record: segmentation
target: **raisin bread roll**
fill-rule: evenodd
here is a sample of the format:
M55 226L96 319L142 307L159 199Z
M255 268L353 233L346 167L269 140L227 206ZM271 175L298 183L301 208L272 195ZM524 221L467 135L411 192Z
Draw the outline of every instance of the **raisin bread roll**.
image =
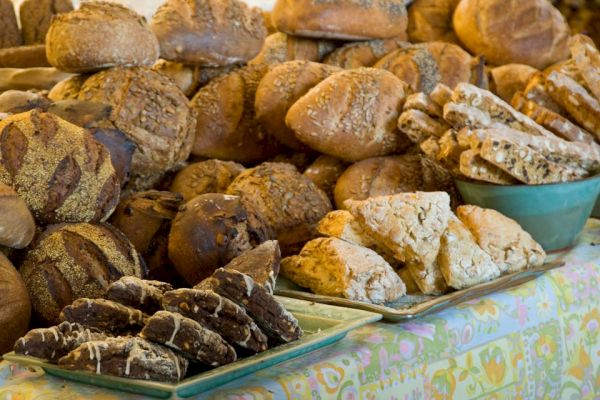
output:
M513 63L526 64L538 69L542 69L553 63L566 59L568 55L567 41L569 36L569 28L563 16L546 0L521 1L517 0L464 0L459 3L454 14L453 21L455 32L463 44L473 53L482 55L493 65L503 65Z
M370 157L386 155L399 151L408 146L409 140L398 132L396 124L404 102L408 86L388 71L371 68L360 68L336 73L321 82L302 97L288 110L285 123L294 131L297 138L314 150L348 161L356 161Z
M14 8L14 3L10 0L0 0L0 26L2 26L2 30L0 33L0 48L7 48L19 46L22 44L22 38L17 21Z
M54 115L34 110L29 112L15 115L0 122L0 149L3 156L0 162L0 181L15 188L16 192L22 197L33 214L39 222L45 224L63 222L105 221L112 212L118 201L120 191L119 182L107 150L83 129L69 123Z
M75 300L82 297L97 298L103 296L110 283L128 275L143 278L145 274L145 267L136 250L123 234L108 224L77 223L52 226L45 231L32 247L21 266L20 271L30 294L35 315L44 325L58 324L60 311Z
M186 64L206 66L220 66L245 63L257 55L262 47L266 34L263 18L258 8L251 8L242 1L236 0L167 0L165 4L158 9L151 22L151 28L158 38L160 45L161 58Z
M97 71L101 69L119 66L129 67L134 66L152 66L158 58L159 54L158 41L147 26L143 17L125 7L115 3L100 1L91 1L82 3L80 9L55 17L46 37L46 42L48 59L51 65L64 71L80 73Z
M272 11L272 19L278 30L292 35L308 37L349 40L380 39L390 38L406 34L407 21L406 8L403 0L377 0L366 2L355 0L339 1L329 1L299 0L295 1L285 0L277 0Z
M415 0L408 9L408 37L412 43L439 41L458 44L459 42L453 29L452 20L454 12L460 0Z
M256 118L265 132L275 138L281 143L290 148L297 151L308 152L310 148L298 140L293 132L285 123L286 114L292 105L313 87L332 74L341 71L337 68L309 61L289 61L274 67L263 77L256 91L255 105Z
M226 192L231 195L240 196L243 203L264 217L265 221L278 240L284 254L289 254L290 249L315 237L317 223L325 214L331 210L331 204L325 194L309 179L298 172L293 165L281 163L264 163L259 166L242 172L232 183Z
M67 13L73 10L73 5L71 0L24 0L21 4L19 12L24 43L28 45L45 43L45 39L53 18L59 14L63 13Z
M317 40L292 36L281 32L277 32L268 36L260 52L256 57L249 61L249 64L275 64L295 60L305 60L319 62L328 54L335 49L335 42L324 40Z
M398 49L390 53L375 64L373 68L381 68L389 71L408 84L414 92L422 92L430 94L438 83L442 83L453 89L459 82L470 82L472 78L473 59L470 55L457 45L441 42L431 42Z
M239 197L220 194L205 194L196 197L182 206L172 223L168 241L168 254L176 269L189 285L194 285L211 275L216 269L222 267L234 258L268 239L271 235L261 221L252 218Z
M192 154L203 157L234 161L242 163L250 163L263 161L273 156L279 152L280 145L271 137L265 133L256 119L254 105L256 91L260 81L268 71L269 67L265 65L253 65L238 69L217 78L198 91L190 103L192 109L195 113L197 118L196 137L192 150Z
M145 190L157 183L167 171L177 168L188 158L194 138L195 121L185 96L171 80L152 70L141 67L132 68L114 68L96 74L85 81L78 96L79 100L100 102L111 105L113 111L110 119L137 147L132 160L131 177L126 190Z
M207 193L224 193L233 180L245 169L241 164L226 161L222 161L214 159L195 163L188 166L179 171L173 180L169 190L181 194L186 202L199 195Z
M31 303L27 289L19 273L8 259L0 252L0 297L3 300L0 306L0 325L2 328L0 331L0 353L4 354L12 350L15 341L26 333L29 325L31 313Z
M350 69L362 67L371 67L380 59L392 51L405 46L409 45L404 36L394 38L385 40L374 40L348 43L338 48L329 54L323 61L326 64L339 67L345 69Z
M0 246L20 249L26 247L32 240L36 231L36 226L33 217L24 201L10 186L0 183L0 221Z

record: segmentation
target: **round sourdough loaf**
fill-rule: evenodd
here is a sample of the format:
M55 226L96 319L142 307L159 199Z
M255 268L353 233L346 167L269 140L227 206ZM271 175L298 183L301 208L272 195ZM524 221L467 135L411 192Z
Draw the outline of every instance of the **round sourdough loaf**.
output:
M36 231L36 227L34 219L22 198L9 186L0 183L0 246L4 246L20 249L26 247L32 240Z
M294 150L306 152L309 148L297 139L293 131L285 125L285 117L290 107L313 87L332 74L341 70L339 68L308 61L290 61L276 66L263 77L256 91L255 106L256 117L264 131L275 138L281 143Z
M145 277L145 267L134 247L121 232L107 224L77 223L79 224L63 224L51 226L38 238L25 258L20 270L30 295L35 316L42 324L57 325L61 309L79 298L97 298L103 296L109 284L125 276Z
M403 149L410 144L408 138L400 134L396 126L408 89L407 85L391 73L381 69L359 68L335 73L318 84L291 106L286 116L286 125L294 131L296 138L314 150L348 161L355 161L375 156L387 155Z
M403 0L276 0L272 14L272 19L278 30L292 35L320 38L326 38L346 40L377 39L389 38L406 35L407 19L406 7Z
M194 163L180 170L174 178L169 190L172 192L180 193L186 202L199 195L209 193L224 193L233 180L245 169L242 165L234 162L216 160L216 159Z
M21 3L19 11L23 38L26 45L39 44L45 43L45 39L53 18L56 15L69 12L73 10L73 5L71 0L25 0Z
M2 299L0 306L0 339L0 353L4 354L11 351L16 340L27 332L31 315L31 305L27 289L19 273L8 259L0 251L0 299Z
M270 67L266 65L251 65L232 71L213 80L199 90L190 103L197 119L195 142L192 149L192 153L198 156L247 163L264 161L278 153L281 146L269 135L265 133L256 119L255 114L255 95L259 83Z
M277 32L268 36L259 54L248 63L251 64L273 64L295 60L299 60L320 61L336 47L334 42L326 40L319 40L292 36L281 32Z
M109 2L84 2L78 10L55 16L46 37L46 43L48 60L53 67L69 72L91 72L106 68L118 66L152 66L158 58L159 54L158 41L148 27L143 17L123 6Z
M569 53L567 43L569 35L569 28L564 18L556 8L547 0L462 0L457 7L454 14L453 21L455 31L460 40L472 53L485 56L489 63L496 65L515 63L526 64L541 70L551 64L568 58Z
M151 22L151 28L158 38L160 45L161 58L186 64L205 66L222 66L247 62L258 54L263 44L266 34L266 30L261 12L258 8L254 8L239 0L167 0L165 4L158 9Z
M460 0L415 0L408 9L408 36L411 42L422 42L441 41L459 44L459 41L454 32L452 21L454 12Z
M126 187L127 191L149 189L160 180L167 171L177 168L188 158L194 139L195 120L188 104L188 100L178 87L168 78L150 69L142 67L115 68L100 72L92 76L85 81L78 96L79 100L99 102L112 106L111 120L137 147L132 160L130 180Z
M390 53L377 62L373 67L390 71L400 79L408 84L414 92L430 93L439 82L453 89L459 82L470 82L472 75L473 59L468 53L458 46L450 43L440 42L430 42L401 48Z
M101 221L106 220L117 204L120 192L120 184L110 158L109 152L86 131L52 114L33 110L28 112L14 115L0 122L0 181L13 187L23 199L37 220L43 224L66 222Z

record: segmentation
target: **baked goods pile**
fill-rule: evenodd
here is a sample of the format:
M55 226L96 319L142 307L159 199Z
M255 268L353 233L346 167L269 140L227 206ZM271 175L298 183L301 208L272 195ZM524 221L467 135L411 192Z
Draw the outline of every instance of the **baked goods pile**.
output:
M410 4L401 0L279 0L270 15L237 0L166 0L149 23L135 12L112 2L90 1L73 11L66 0L44 0L35 10L26 0L20 15L36 23L21 23L27 49L15 23L1 33L1 66L53 68L0 71L0 205L0 244L7 258L0 258L0 292L15 300L0 306L0 319L15 329L0 334L0 352L7 351L29 326L36 328L17 343L16 351L59 362L66 367L146 379L180 380L189 362L215 366L299 338L298 322L272 297L282 253L282 274L315 292L375 303L391 302L408 293L443 294L542 264L546 254L517 223L494 211L464 205L454 185L455 176L499 184L538 184L582 179L595 173L600 164L599 52L583 34L570 37L567 22L548 1L417 0ZM0 21L14 20L13 10L0 0Z
M40 358L69 369L129 378L174 382L184 379L189 365L207 368L229 364L242 357L261 352L278 345L296 340L303 334L298 322L271 294L279 268L280 255L277 241L269 241L243 254L192 288L173 289L168 283L125 276L109 285L101 298L80 297L62 309L52 327L33 329L16 341L14 349L16 353Z

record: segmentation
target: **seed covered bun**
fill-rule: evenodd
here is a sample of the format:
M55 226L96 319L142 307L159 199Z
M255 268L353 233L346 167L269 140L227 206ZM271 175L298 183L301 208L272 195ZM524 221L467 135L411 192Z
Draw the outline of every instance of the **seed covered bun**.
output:
M89 72L116 66L152 66L158 58L159 52L158 41L146 24L144 18L128 8L111 2L92 1L83 3L78 10L55 16L46 37L48 60L52 66L68 72Z
M262 15L258 8L252 8L242 1L236 0L169 0L158 9L151 22L151 28L158 38L160 45L161 58L186 64L206 66L222 66L247 62L258 54L263 44L266 35L266 31Z
M512 0L462 0L455 10L453 21L455 32L463 44L473 53L483 55L491 64L500 65L513 63L526 64L538 69L542 69L553 63L566 59L568 55L567 41L569 36L569 28L564 18L556 8L547 0L532 0L528 1Z

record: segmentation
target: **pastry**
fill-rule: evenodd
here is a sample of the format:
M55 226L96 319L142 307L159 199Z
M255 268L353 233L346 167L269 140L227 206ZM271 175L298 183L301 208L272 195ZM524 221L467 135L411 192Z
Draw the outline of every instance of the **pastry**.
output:
M440 137L450 128L442 119L441 121L431 117L424 112L416 109L408 109L400 115L398 122L398 129L402 132L414 143L419 144L431 136Z
M0 48L7 48L19 46L22 44L22 38L15 13L13 1L8 0L0 0L0 24L3 28L0 34Z
M38 358L55 362L77 347L86 342L100 340L107 338L106 334L95 328L88 328L80 324L64 321L58 325L48 328L40 328L31 330L16 342L14 348L14 353Z
M140 337L163 345L177 351L190 360L215 367L228 364L236 361L237 357L235 350L218 334L206 328L195 321L185 317L180 314L167 311L159 311L150 318L140 333Z
M160 50L161 58L190 65L211 66L220 66L245 63L258 54L264 41L266 34L263 18L259 9L254 7L249 7L245 2L237 0L167 0L156 12L153 17L150 26L160 42Z
M450 213L450 198L446 192L415 192L376 197L361 201L349 200L344 204L367 232L390 249L398 260L405 262L421 291L426 294L439 294L444 292L447 287L436 261L440 246L440 239L447 227Z
M87 372L127 378L140 379L151 381L175 383L183 379L187 371L188 361L167 348L145 340L139 337L116 337L103 340L87 342L81 345L59 360L59 366L66 369L87 371Z
M119 303L123 305L137 309L145 313L150 315L162 309L162 304L163 296L166 292L174 290L170 284L158 281L149 280L145 280L132 276L125 276L114 282L109 285L104 297L109 300Z
M320 189L326 194L332 202L334 198L334 192L335 186L339 178L343 173L347 166L347 164L341 160L331 156L321 155L311 164L307 167L303 173L303 175L309 178Z
M481 208L470 205L466 205L457 208L457 216L467 228L471 231L480 247L491 256L493 262L504 272L517 272L529 268L540 266L545 262L546 254L542 248L527 232L522 229L518 223L494 210Z
M408 146L408 139L402 137L397 131L396 123L406 96L407 88L406 84L389 72L372 68L359 68L335 73L318 84L292 106L286 115L286 123L295 133L297 139L317 151L348 161L356 161L375 156L385 155L399 151Z
M81 73L97 71L102 69L119 66L123 67L142 66L151 67L159 57L159 48L157 40L148 27L143 17L130 9L116 3L100 1L89 1L83 3L78 10L55 16L46 36L47 56L51 65L57 68L68 72Z
M4 354L11 351L16 340L26 332L30 322L31 312L31 303L27 289L20 274L4 254L0 253L0 297L4 300L0 306L0 325L3 327L0 331L0 353Z
M39 44L44 44L47 33L51 25L53 18L63 13L67 13L73 10L73 5L71 0L26 0L21 3L19 11L23 38L26 45Z
M244 252L265 241L270 235L264 226L255 226L249 218L249 214L239 197L220 194L205 194L196 197L181 207L171 226L168 245L168 255L176 269L189 285L193 285L210 276L215 269L223 266Z
M219 334L237 348L256 353L264 351L268 348L268 341L265 335L251 318L247 314L245 310L230 300L210 290L188 289L183 288L165 293L163 300L163 306L165 310L180 314L195 321Z
M356 42L351 42L339 47L328 55L323 61L323 63L345 69L350 69L362 67L371 67L380 59L389 53L399 48L410 45L406 40L405 34L395 38L383 40L375 40Z
M444 107L446 103L450 102L452 97L452 89L445 85L440 83L438 83L429 94L429 98L440 107Z
M3 215L0 219L0 245L20 249L26 247L33 239L36 228L35 222L27 206L23 200L10 186L0 183L0 215Z
M35 315L46 326L57 323L61 309L81 297L95 298L103 296L109 284L127 275L143 278L146 271L138 254L123 234L107 224L98 224L80 223L78 224L67 224L50 227L39 237L31 248L21 266L20 271L30 294Z
M570 40L569 46L573 60L586 85L585 86L595 97L596 99L600 101L600 79L597 71L600 66L600 53L594 44L590 42L588 37L583 35L574 35Z
M455 215L451 215L448 222L448 226L441 238L441 246L437 261L444 278L450 287L458 290L470 287L497 278L502 272L500 268L493 262L491 258L477 243L474 236L469 230Z
M408 36L411 42L425 42L440 41L459 44L459 41L454 32L452 22L453 14L460 0L415 0L408 8Z
M422 112L433 118L441 118L443 115L443 111L442 107L433 100L430 95L428 95L422 92L414 93L408 96L404 105L404 111L409 110L417 110Z
M326 40L312 39L288 35L282 32L277 32L270 35L266 38L261 50L259 54L247 63L250 64L275 64L295 60L303 60L319 62L328 54L335 49L335 42Z
M245 169L242 165L234 162L222 161L216 159L212 159L191 164L179 171L173 180L169 190L181 194L186 202L199 195L209 193L224 193L233 180Z
M317 227L318 232L322 235L329 237L337 238L355 244L359 246L373 249L377 244L375 240L365 232L349 211L345 210L335 210L328 213L319 223Z
M0 162L0 181L13 187L23 199L36 219L41 223L105 221L115 208L119 197L120 185L107 150L83 129L69 123L54 115L33 110L28 112L15 115L0 121L0 148L3 156Z
M460 155L460 159L459 170L465 177L476 180L501 185L510 185L518 183L516 179L503 170L490 163L481 157L478 150L474 150L470 149L462 152Z
M299 255L286 258L282 262L282 274L300 286L308 288L316 294L338 297L342 297L352 300L376 304L381 304L394 301L406 293L406 287L400 278L383 258L370 249L335 238L319 238L306 243Z
M542 72L537 74L533 75L524 90L523 93L525 97L539 105L549 109L554 112L562 115L565 113L564 109L557 103L553 100L548 91L546 83L546 77Z
M94 328L106 333L118 334L132 332L138 332L145 324L145 316L141 311L110 300L102 299L79 298L71 304L63 308L60 314L60 320L72 323L77 323L90 328Z
M241 272L251 277L256 283L261 285L272 295L275 288L276 279L279 273L281 257L280 249L277 241L271 240L263 243L254 248L243 253L230 261L224 268L231 269Z
M250 207L263 217L267 225L279 242L284 254L291 247L295 245L301 245L316 236L315 226L324 215L331 210L331 203L325 194L309 179L298 172L293 165L281 163L263 163L257 167L243 171L232 183L226 192L230 195L240 196L242 202L246 208Z

